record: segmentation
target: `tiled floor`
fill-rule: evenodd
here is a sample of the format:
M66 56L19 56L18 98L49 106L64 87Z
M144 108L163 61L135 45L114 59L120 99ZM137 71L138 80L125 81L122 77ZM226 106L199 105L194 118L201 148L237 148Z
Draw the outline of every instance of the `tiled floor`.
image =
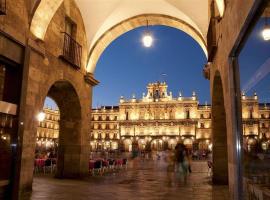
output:
M186 185L178 175L174 173L168 174L166 170L166 163L159 161L149 161L145 162L139 161L130 161L128 171L123 170L120 172L100 177L92 177L85 180L68 180L54 179L50 177L44 177L40 176L34 178L33 191L31 197L32 200L41 200L45 199L58 200L66 199L75 200L134 200L172 200L176 199L191 200L225 200L229 199L227 187L223 186L212 186L206 172L207 170L205 162L196 162L192 164L192 168L193 172L189 175Z

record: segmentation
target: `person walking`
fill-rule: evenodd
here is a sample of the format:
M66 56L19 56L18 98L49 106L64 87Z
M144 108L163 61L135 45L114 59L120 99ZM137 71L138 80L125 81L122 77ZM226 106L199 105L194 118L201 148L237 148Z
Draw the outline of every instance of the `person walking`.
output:
M187 151L186 153L185 146L181 143L180 143L176 145L176 150L175 154L176 158L175 157L176 163L176 169L177 169L180 176L180 178L182 174L184 182L185 183L187 182L188 166Z

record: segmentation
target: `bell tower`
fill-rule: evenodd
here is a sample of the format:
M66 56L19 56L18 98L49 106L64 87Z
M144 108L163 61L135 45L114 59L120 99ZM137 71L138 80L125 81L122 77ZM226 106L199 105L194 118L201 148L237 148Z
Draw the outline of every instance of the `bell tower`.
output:
M167 87L168 87L166 83L164 82L158 82L160 81L153 83L149 83L147 87L148 93L147 91L147 95L146 97L150 99L156 99L167 98L168 94L167 93Z

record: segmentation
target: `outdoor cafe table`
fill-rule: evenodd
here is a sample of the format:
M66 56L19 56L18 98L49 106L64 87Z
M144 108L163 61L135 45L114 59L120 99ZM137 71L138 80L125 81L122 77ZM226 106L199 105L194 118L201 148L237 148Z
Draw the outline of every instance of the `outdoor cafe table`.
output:
M36 167L40 167L40 168L45 166L45 163L46 159L35 159L35 165Z
M123 163L123 159L120 159L116 160L116 165L122 165Z
M95 162L101 160L102 162L102 166L105 167L109 166L109 162L106 160L101 159L98 159L94 160L89 160L89 169L94 169L94 166Z
M95 160L89 160L89 169L94 169L94 166Z

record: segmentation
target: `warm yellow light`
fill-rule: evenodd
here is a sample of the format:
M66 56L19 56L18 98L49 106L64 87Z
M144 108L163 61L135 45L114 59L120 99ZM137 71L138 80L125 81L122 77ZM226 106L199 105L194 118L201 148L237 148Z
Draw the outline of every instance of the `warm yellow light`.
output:
M151 34L150 33L146 33L146 35L145 33L142 39L143 45L148 48L152 46L153 42L153 38Z
M265 26L262 32L262 36L265 41L266 41L270 40L270 26Z
M44 112L40 112L37 116L37 120L40 122L44 121L46 114Z
M224 17L223 16L225 9L225 4L224 0L216 0L216 4L219 12L220 17Z

